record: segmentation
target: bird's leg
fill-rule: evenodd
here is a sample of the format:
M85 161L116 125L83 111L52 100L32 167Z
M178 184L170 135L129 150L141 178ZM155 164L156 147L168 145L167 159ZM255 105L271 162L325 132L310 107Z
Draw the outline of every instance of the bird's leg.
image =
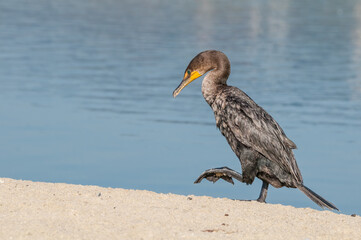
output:
M258 199L256 200L259 202L263 202L264 204L267 195L267 191L268 189L269 183L263 180L263 182L260 194Z
M220 178L230 183L234 184L232 177L241 182L243 182L243 175L227 167L222 167L218 168L215 168L209 169L205 171L198 177L194 183L199 183L205 178L209 181L213 182L213 183L219 180Z

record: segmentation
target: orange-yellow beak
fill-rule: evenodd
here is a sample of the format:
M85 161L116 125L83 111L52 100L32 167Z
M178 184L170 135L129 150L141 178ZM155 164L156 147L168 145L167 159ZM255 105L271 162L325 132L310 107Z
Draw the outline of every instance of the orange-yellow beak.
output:
M174 90L173 95L174 98L180 93L182 89L188 85L190 83L201 76L203 76L197 71L192 71L189 75L188 72L186 72L182 81L176 89Z

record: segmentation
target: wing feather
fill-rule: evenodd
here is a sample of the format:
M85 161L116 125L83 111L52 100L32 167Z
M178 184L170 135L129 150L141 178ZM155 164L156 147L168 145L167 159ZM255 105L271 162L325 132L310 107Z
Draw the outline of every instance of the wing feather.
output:
M232 87L227 87L219 94L212 105L212 107L215 112L216 118L227 123L237 140L243 144L253 149L272 161L279 164L281 168L289 172L300 182L302 182L302 176L298 167L292 151L296 146L285 134L284 132L277 122L262 108L255 103L251 98L238 88Z

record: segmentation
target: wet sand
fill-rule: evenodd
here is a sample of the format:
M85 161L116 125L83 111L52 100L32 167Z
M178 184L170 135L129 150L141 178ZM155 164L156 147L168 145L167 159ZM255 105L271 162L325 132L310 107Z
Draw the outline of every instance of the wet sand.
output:
M354 217L327 211L320 211L307 208L297 208L276 204L266 204L250 201L240 201L223 198L215 198L203 196L186 196L171 194L159 194L151 191L108 188L57 183L47 183L26 181L0 178L0 239L361 239L361 216Z

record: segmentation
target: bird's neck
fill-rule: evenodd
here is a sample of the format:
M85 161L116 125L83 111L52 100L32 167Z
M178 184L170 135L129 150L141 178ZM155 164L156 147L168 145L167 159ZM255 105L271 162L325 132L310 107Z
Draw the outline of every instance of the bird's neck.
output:
M227 85L226 82L229 74L228 73L226 77L223 71L215 69L215 70L209 72L204 78L202 82L202 93L207 103L211 106L213 103L218 93L223 87Z

